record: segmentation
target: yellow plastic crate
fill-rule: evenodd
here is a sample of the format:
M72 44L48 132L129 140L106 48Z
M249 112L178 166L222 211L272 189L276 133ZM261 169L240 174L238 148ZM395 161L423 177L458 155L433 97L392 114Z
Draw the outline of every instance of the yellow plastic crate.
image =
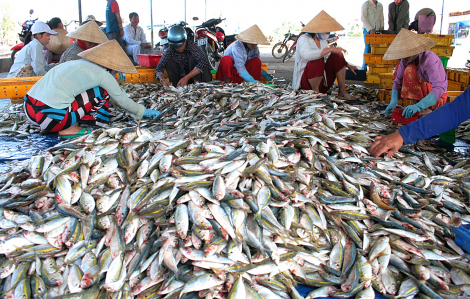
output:
M448 89L446 90L453 91L461 91L462 89L462 87L463 83L455 81L448 80Z
M403 106L401 107L406 107L413 104L413 101L408 99L401 99L398 101L398 105Z
M23 98L36 82L42 78L42 76L37 77L32 77L12 78L0 79L0 89L1 91L0 98L4 99L11 98Z
M366 34L366 44L387 44L389 45L393 42L394 38L398 35L394 34Z
M453 53L453 51L455 47L447 47L437 46L429 50L433 52L437 55L440 56L451 57Z
M155 77L155 68L145 67L136 67L136 68L138 72L137 74L126 74L126 81L124 82L119 81L119 77L120 76L116 75L116 81L117 79L119 83L136 83L153 82Z
M454 36L455 35L445 35L429 34L425 34L424 36L437 42L436 46L442 46L447 47L451 46Z
M371 46L371 54L383 55L387 52L388 48L389 47L379 47Z
M447 91L447 102L452 102L457 97L463 93L463 91Z
M392 89L394 78L394 74L392 73L385 73L383 74L379 74L380 84L380 88L385 89Z
M467 85L470 84L470 71L468 70L458 70L456 71L458 75L458 80L455 81L457 81Z
M398 64L399 62L399 60L384 60L382 59L384 55L368 54L364 54L365 62L367 64L371 64L388 65L392 65L394 66Z
M379 79L378 75L369 74L368 72L367 77L367 81L366 79L365 83L380 83L380 79Z
M368 73L372 74L376 74L389 73L393 72L393 66L391 65L383 65L373 64L369 64L368 67Z
M447 79L450 80L454 81L458 81L458 77L459 75L457 71L453 69L446 69Z
M380 101L384 101L388 103L391 101L391 90L381 89L379 89L379 95Z

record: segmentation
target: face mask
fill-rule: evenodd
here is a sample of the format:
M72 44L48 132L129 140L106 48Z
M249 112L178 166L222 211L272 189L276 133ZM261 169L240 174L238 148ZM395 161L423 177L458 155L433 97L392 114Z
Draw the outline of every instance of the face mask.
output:
M331 34L327 33L317 33L317 37L321 40L326 40L329 36Z

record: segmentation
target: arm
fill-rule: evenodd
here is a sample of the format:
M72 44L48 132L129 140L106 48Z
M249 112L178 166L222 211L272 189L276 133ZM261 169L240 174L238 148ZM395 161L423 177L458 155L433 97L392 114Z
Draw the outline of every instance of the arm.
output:
M124 36L123 39L128 43L126 44L133 45L140 45L141 43L141 41L136 40L131 37L134 35L133 32L134 28L132 26L128 25L123 28L124 32Z
M397 90L400 95L401 93L403 79L403 76L405 68L404 64L404 60L401 60L398 66L398 69L396 73L396 76L393 82L392 90Z
M155 70L156 77L160 80L163 80L164 76L164 70L166 67L166 65L171 58L172 53L171 55L170 51L173 49L169 48L168 48L163 55L158 64Z
M35 47L31 52L31 65L33 69L36 76L44 76L49 68L43 55L42 45L40 43L40 46Z
M368 8L367 4L369 3L365 2L362 7L361 14L361 21L363 22L364 28L366 28L367 31L371 31L373 28L374 30L373 26L371 26L367 18L368 17L368 13L367 8Z
M396 17L397 31L402 28L408 28L409 18L409 4L407 1L400 3L400 8L397 16Z
M103 78L101 82L100 86L108 92L112 101L117 105L127 111L134 119L139 120L142 118L146 108L142 105L136 103L131 99L127 95L120 87L114 77L110 74L103 70Z
M243 74L246 70L245 65L247 58L248 58L247 53L242 43L237 43L235 46L237 47L233 49L232 54L232 58L234 63L234 67L237 69L238 74Z
M463 94L459 96L452 102L448 103L416 121L399 129L400 134L404 140L404 144L409 144L414 143L420 140L426 139L436 135L456 128L463 122L470 118L470 89L467 89Z
M445 70L440 60L437 56L431 55L426 59L434 58L434 60L428 67L425 71L429 81L432 85L432 92L435 96L437 100L441 98L443 94L447 91L448 84L447 77Z
M395 4L393 1L389 6L388 22L389 26L388 30L393 31L395 30L394 20L395 18L394 14L395 12Z
M383 6L380 2L379 5L380 3L379 18L380 30L384 30L384 19Z

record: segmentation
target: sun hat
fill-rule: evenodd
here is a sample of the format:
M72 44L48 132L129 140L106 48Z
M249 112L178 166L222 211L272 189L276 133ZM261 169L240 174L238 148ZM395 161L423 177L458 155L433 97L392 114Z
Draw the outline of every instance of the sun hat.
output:
M99 27L96 22L91 20L85 24L79 27L75 30L67 34L68 37L82 40L99 44L104 43L109 41L105 34L103 32Z
M31 31L33 35L39 33L48 33L52 35L57 35L58 33L50 29L50 27L45 23L40 21L36 21L31 28Z
M102 26L103 24L103 22L97 21L94 15L88 15L87 18L82 24L83 25L93 20L94 21L96 22L98 26Z
M308 24L303 27L302 32L313 33L322 33L338 31L344 30L344 27L342 26L333 18L323 10L313 18Z
M59 54L63 54L66 50L71 44L67 35L68 32L64 29L60 29L57 28L52 30L58 33L58 34L50 37L50 42L45 47L54 53Z
M251 27L236 35L235 38L240 41L252 44L259 44L268 45L270 44L260 29L257 25L256 25L251 26Z
M436 42L422 35L414 33L408 30L403 28L395 38L382 59L387 60L392 60L401 59L413 56L421 53L432 48L436 45Z
M79 53L78 56L84 58L104 67L120 72L131 74L136 74L137 71L130 59L116 40L112 40L105 43L103 43L97 46Z

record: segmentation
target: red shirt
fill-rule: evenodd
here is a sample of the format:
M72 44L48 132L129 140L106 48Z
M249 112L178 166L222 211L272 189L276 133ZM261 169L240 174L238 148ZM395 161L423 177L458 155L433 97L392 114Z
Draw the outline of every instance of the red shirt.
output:
M114 13L119 12L119 6L117 2L118 1L113 1L111 4L111 9L112 13Z

